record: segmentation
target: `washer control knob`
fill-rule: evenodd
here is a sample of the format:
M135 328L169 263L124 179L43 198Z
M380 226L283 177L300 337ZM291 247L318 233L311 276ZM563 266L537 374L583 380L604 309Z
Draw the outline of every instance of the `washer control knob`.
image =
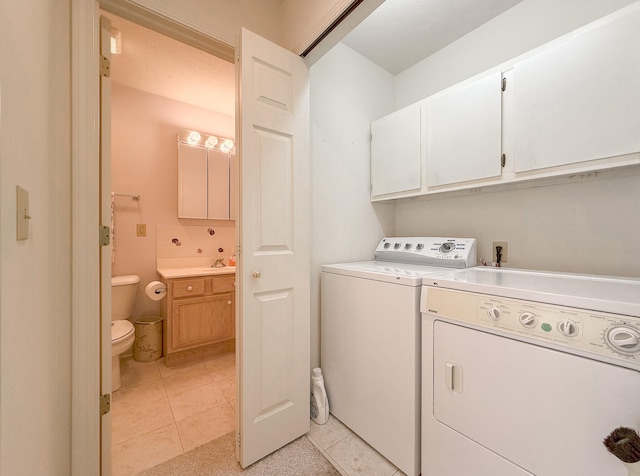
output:
M396 242L394 245L394 249L396 249L396 250L401 248L401 244L400 242Z
M440 246L439 251L443 253L448 253L455 250L455 243L447 242L445 242Z
M569 319L565 319L558 324L558 331L563 335L567 337L573 337L579 334L579 328L578 324L574 321Z
M420 243L418 245L417 243L416 250L421 251L423 248L424 250L424 244Z
M533 314L530 312L523 312L519 317L519 321L522 326L529 329L534 328L537 324L537 317Z
M383 244L384 249L388 249L391 245L391 243L390 242L386 242L385 244L384 242L384 246Z
M623 326L617 326L612 328L607 332L606 339L609 345L615 350L626 353L631 353L631 354L640 352L640 333L638 330L631 327Z
M404 247L405 250L409 250L411 249L413 245L410 243L406 243Z
M494 307L491 307L487 312L487 314L490 320L495 321L499 321L501 316L501 312L498 308Z

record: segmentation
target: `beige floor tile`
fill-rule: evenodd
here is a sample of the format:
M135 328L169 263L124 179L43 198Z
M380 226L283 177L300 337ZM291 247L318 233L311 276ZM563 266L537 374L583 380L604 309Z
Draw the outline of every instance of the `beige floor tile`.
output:
M319 425L312 421L311 422L311 427L308 436L317 443L319 447L325 450L339 441L352 434L352 431L332 415L330 414L327 423L323 425Z
M398 469L394 466L381 455L363 441L357 435L353 434L341 440L326 450L326 453L331 456L348 475L387 476L393 475Z
M116 444L155 430L175 422L169 402L168 397L157 401L131 403L125 400L117 402L112 409L112 443Z
M235 373L226 376L214 375L213 378L214 382L219 388L225 397L229 402L237 399L237 393L236 378Z
M139 385L128 387L120 387L122 388L112 394L112 404L117 405L121 403L133 406L146 403L146 402L155 401L167 398L164 382L160 379L158 380L153 380Z
M171 396L169 398L174 417L176 421L181 420L199 413L205 412L228 402L216 384L212 383L207 385L188 390Z
M202 364L191 368L184 368L181 372L173 373L167 376L163 377L166 391L169 396L173 396L188 390L214 383L212 376Z
M202 413L194 415L183 420L177 421L177 425L183 447L185 452L215 439L231 431L235 431L236 425L236 415L231 408L229 404L225 404Z
M340 466L324 449L320 447L317 441L316 441L307 434L308 439L323 456L342 476L348 476L350 475L343 470Z
M175 424L171 424L149 433L144 434L137 437L112 446L112 476L125 476L134 475L145 469L149 468L173 458L183 453L183 451L178 432Z
M219 373L226 374L230 372L235 373L235 352L216 355L202 360L203 365L214 375Z
M188 371L198 368L204 367L203 363L199 360L195 360L193 361L169 367L166 366L163 361L158 365L160 374L161 374L162 378L165 378Z
M159 380L161 377L158 362L137 362L131 357L122 358L120 363L121 369L122 389L133 386L141 385L150 381Z
M234 400L230 400L229 403L231 407L236 414L238 413L237 403L237 399L232 399Z

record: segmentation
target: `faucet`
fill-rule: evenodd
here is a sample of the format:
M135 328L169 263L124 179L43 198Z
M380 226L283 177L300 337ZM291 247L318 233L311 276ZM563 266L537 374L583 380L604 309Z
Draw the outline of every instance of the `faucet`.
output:
M222 257L218 257L215 262L212 266L217 268L220 267L224 267L226 266Z

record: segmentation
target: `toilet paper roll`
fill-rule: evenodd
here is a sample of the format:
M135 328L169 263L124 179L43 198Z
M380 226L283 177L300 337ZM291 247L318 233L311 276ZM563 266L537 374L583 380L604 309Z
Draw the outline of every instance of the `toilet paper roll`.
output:
M151 300L158 301L164 298L167 292L166 285L158 281L153 281L148 283L145 289L145 293Z

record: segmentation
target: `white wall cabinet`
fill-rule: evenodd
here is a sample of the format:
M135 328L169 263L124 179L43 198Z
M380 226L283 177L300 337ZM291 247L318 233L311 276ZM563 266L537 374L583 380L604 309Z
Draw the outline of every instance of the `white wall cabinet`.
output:
M585 30L536 55L514 63L514 156L516 172L528 171L633 153L640 151L640 9L636 8L625 14L615 14L596 26Z
M237 203L231 204L230 195L235 193L235 184L232 178L232 162L235 162L235 157L229 153L197 146L193 146L178 142L178 218L235 220ZM237 171L234 177L237 183Z
M372 201L377 201L448 192L477 193L484 187L546 181L609 169L640 165L640 1L524 55L518 57L372 123ZM402 137L402 155L395 155L391 145L394 137ZM507 78L506 91L502 91L502 78ZM418 126L418 116L423 118L422 126ZM418 139L414 136L418 129L422 131Z
M427 115L426 130L427 182L428 187L439 186L474 180L501 176L501 100L502 96L501 73L497 71L486 77L454 87L426 102Z
M396 196L412 192L418 192L422 187L421 132L421 107L416 104L404 108L371 123L371 193L372 199L382 196Z

